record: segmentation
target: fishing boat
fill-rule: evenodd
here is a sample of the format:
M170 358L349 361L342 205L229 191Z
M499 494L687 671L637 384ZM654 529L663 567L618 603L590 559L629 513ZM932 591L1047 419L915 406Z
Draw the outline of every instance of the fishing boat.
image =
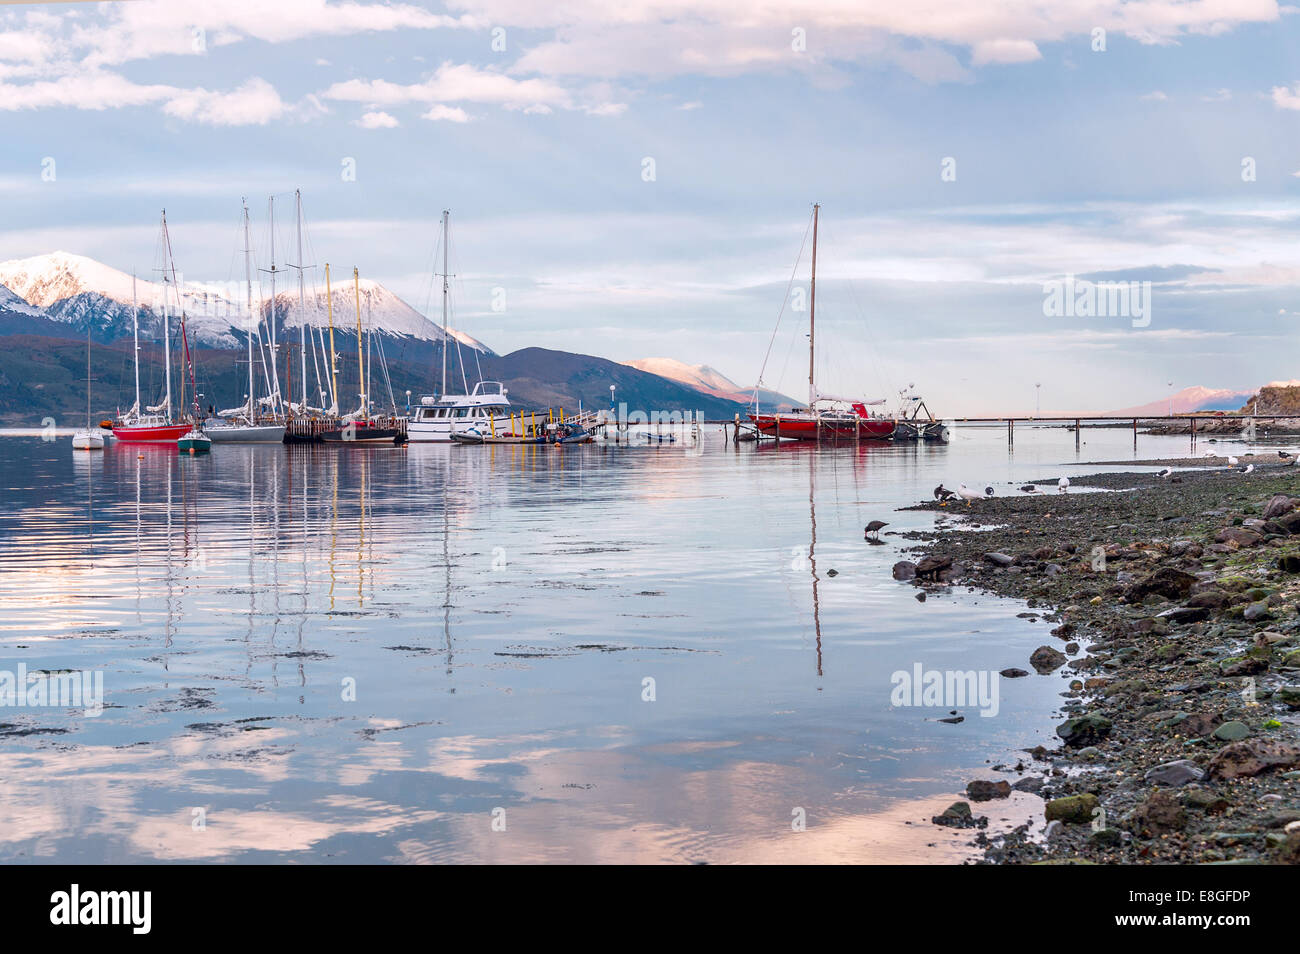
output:
M172 420L172 408L169 317L168 308L168 286L175 287L175 271L169 276L164 262L162 273L163 288L162 303L162 321L164 342L165 376L165 398L162 404L141 409L139 368L138 303L135 280L133 275L133 357L135 376L135 402L131 409L112 424L112 434L117 440L128 443L175 443L191 429L188 422ZM162 242L165 249L170 250L166 219L164 209L161 219Z
M88 321L87 328L87 363L86 394L87 404L86 427L75 432L72 439L72 447L76 450L102 450L104 446L104 439L103 432L98 428L92 426L91 417L91 342L90 325Z
M884 399L866 400L833 396L817 391L815 380L815 290L818 232L819 204L813 205L811 277L809 288L809 398L807 407L783 413L760 413L757 408L747 416L759 431L776 437L803 440L888 440L894 436L898 423L892 415L881 413L875 409L885 404Z

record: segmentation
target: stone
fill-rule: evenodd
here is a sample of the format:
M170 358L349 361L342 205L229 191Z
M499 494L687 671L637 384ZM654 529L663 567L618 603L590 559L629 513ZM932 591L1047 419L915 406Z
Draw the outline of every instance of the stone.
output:
M1112 727L1112 722L1103 716L1093 715L1085 715L1067 720L1056 728L1057 735L1071 748L1080 748L1094 744L1106 738Z
M1183 829L1187 823L1186 811L1180 802L1169 792L1162 790L1156 790L1135 808L1127 820L1129 830L1145 838Z
M1124 595L1128 603L1139 603L1149 595L1154 594L1170 599L1181 599L1187 596L1196 580L1191 574L1173 567L1164 566L1128 587Z
M968 783L966 790L968 797L973 801L979 802L1005 798L1009 797L1012 790L1010 783L1004 780L991 781L987 780L975 780Z
M933 824L949 827L959 828L986 827L989 820L985 817L974 817L968 802L958 801L949 806L941 815L933 816L931 820Z
M1212 737L1220 741L1235 742L1247 738L1250 734L1249 728L1243 723L1237 720L1233 720L1224 723L1214 730Z
M1039 674L1049 674L1057 669L1067 661L1064 654L1050 646L1040 646L1031 654L1029 662Z
M1300 709L1300 686L1292 685L1287 685L1279 688L1274 694L1274 698L1281 702L1293 710Z
M1019 678L1028 676L1028 672L1022 669L1012 667L1000 671L999 675L1005 678Z
M1122 843L1123 835L1120 829L1112 828L1104 828L1094 831L1089 838L1090 842L1101 847L1117 847Z
M1158 614L1157 619L1167 619L1171 624L1183 625L1201 621L1210 618L1210 608L1202 606L1185 606L1171 609Z
M1279 569L1287 573L1300 573L1300 554L1289 553L1284 555L1279 558L1278 563Z
M1213 779L1226 779L1255 776L1270 770L1283 768L1290 769L1300 764L1300 746L1274 738L1253 738L1233 742L1218 751L1211 760L1208 767L1208 776Z
M1209 588L1193 594L1187 601L1186 606L1191 607L1217 609L1223 608L1229 601L1228 594L1217 588Z
M1015 559L1007 554L996 552L984 553L984 560L997 566L1004 567L1009 567L1015 563Z
M915 576L923 578L930 577L935 577L940 573L951 568L954 560L950 557L926 556L915 567Z
M1248 604L1243 612L1243 618L1249 621L1264 620L1272 619L1272 615L1267 600L1259 600L1259 601Z
M1047 822L1058 821L1064 824L1087 824L1093 820L1094 812L1100 805L1098 798L1090 793L1061 797L1047 802L1044 811Z
M1194 761L1184 759L1161 764L1147 771L1144 776L1144 780L1150 784L1172 787L1177 787L1193 782L1200 782L1204 777L1205 773Z
M899 581L909 581L915 578L917 574L917 565L906 560L895 563L892 570L893 578Z
M1261 515L1266 520L1277 518L1295 509L1296 505L1300 502L1300 498L1294 498L1284 494L1275 494L1265 505Z

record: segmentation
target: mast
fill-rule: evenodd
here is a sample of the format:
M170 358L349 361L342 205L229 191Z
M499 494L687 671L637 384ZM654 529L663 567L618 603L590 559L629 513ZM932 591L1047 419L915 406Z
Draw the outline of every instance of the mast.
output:
M359 271L354 265L354 288L356 308L358 368L360 386L361 408L363 415L368 416L368 407L366 389L366 375L363 361L362 340L362 324L359 295Z
M305 295L302 253L302 220L301 197L300 190L295 190L296 204L296 229L298 260L299 284L299 310L301 342L302 398L302 413L305 414L308 406L307 391L306 344L307 324L305 308Z
M325 273L327 289L327 305L329 328L329 363L332 407L331 414L336 416L338 412L337 395L337 380L336 357L334 341L334 327L332 317L332 294L330 284L330 278L329 263L325 263Z
M448 331L448 238L449 210L443 210L443 217L443 270L442 308L443 314L442 367L440 396L445 396L447 383L447 353Z
M245 245L244 252L246 277L247 339L248 372L247 419L251 426L254 422L254 397L253 334L255 323L252 302L251 271L251 253L249 233L249 213L246 198L241 200L243 204L243 220Z
M91 373L91 327L90 322L87 322L87 383L86 387L87 403L87 412L86 425L88 431L91 426L91 385L90 381Z
M269 332L271 352L271 362L273 393L273 412L279 415L281 399L277 360L278 352L276 332L275 295L275 283L276 271L275 258L274 195L268 198L269 207L268 211L270 234L269 244L270 260L270 277L271 287L270 291Z
M138 300L136 286L136 277L133 271L132 279L133 293L133 336L134 348L133 353L135 376L135 413L138 419L142 410L140 402L139 368L138 319Z
M809 344L809 411L812 412L816 397L814 373L815 339L815 289L819 204L814 204L813 236L810 290L810 321Z
M167 307L167 260L163 262L163 320L166 390L165 408L168 424L172 419L172 408L170 370L170 352L169 319ZM167 237L167 228L164 209L162 213L161 223L165 249L169 249L169 241Z

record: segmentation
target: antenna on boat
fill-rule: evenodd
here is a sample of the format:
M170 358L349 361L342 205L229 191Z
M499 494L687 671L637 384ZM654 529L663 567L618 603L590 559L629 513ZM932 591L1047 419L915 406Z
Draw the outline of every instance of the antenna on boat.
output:
M441 365L441 381L440 396L445 396L447 388L447 354L448 332L448 303L449 285L448 280L449 210L443 209L443 271L441 275L443 280L442 293L443 331Z

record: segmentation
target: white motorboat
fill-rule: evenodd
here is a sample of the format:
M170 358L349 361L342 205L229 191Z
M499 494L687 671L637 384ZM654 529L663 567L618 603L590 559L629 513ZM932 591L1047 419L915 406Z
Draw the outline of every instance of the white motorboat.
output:
M410 415L407 429L409 442L451 442L454 434L465 434L473 430L485 435L495 432L504 432L510 428L510 404L507 390L501 382L483 381L476 384L471 395L425 396Z

